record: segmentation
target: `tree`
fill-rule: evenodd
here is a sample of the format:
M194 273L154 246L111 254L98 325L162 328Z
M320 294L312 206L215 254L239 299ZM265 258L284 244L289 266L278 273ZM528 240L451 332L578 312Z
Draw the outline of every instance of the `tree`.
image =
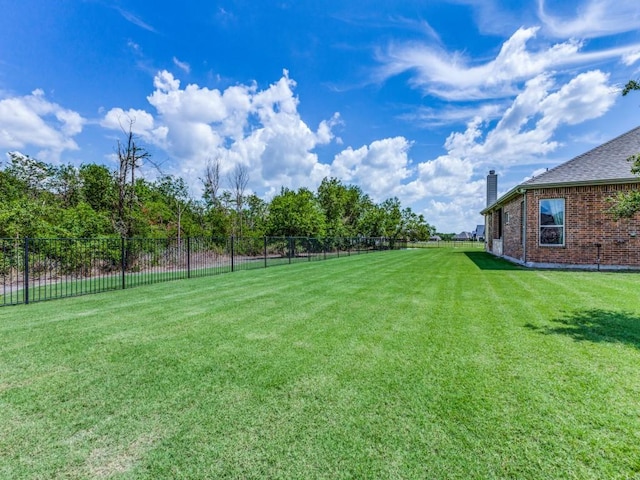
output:
M625 96L633 90L640 90L640 83L634 80L630 80L625 86L622 91L622 95Z
M80 184L80 195L84 201L90 205L96 211L108 212L111 213L115 204L115 186L114 179L111 172L106 166L93 164L82 164L79 170Z
M244 204L244 193L249 181L249 173L246 166L239 164L235 168L233 172L229 175L228 180L233 198L233 202L235 205L235 209L236 215L234 219L234 223L233 234L242 237L243 233L242 226L242 216Z
M39 197L46 191L54 174L53 167L43 162L17 152L8 152L10 162L6 169L7 173L23 184L26 193L32 199Z
M612 200L612 206L609 211L615 219L626 218L630 218L640 211L640 191L636 190L626 192L619 192ZM631 172L635 175L640 175L640 153L630 156L627 160L632 163ZM622 90L622 95L625 96L633 90L640 90L640 83L631 79Z
M412 208L406 208L402 210L403 224L403 236L410 241L426 241L435 233L435 228L427 223L422 214L417 214L410 209Z
M209 159L205 168L205 172L204 177L200 179L204 188L203 197L208 206L214 208L218 207L220 203L218 196L220 185L220 162L219 158L214 159Z
M318 201L312 192L305 188L301 188L296 192L283 187L280 193L273 198L269 206L269 212L267 234L271 236L290 236L313 237L321 237L325 235L325 221L323 213Z
M187 185L181 177L175 177L171 175L164 175L158 183L158 188L164 197L164 202L175 216L178 247L181 247L181 238L183 214L189 209L191 202Z
M136 177L136 173L144 159L150 158L150 154L145 149L138 146L132 129L134 120L130 120L128 131L123 130L126 136L126 140L123 145L118 139L116 149L119 165L118 171L116 173L117 197L117 202L114 221L114 226L121 236L126 238L134 235L134 211L136 207L136 197L135 193Z
M253 193L246 198L247 209L244 214L245 222L245 226L249 231L249 235L254 237L259 236L264 236L266 231L266 224L268 216L268 204L263 200Z
M341 181L336 178L329 178L325 177L318 188L318 200L323 210L325 217L328 236L344 237L347 236L356 236L359 232L359 225L364 213L369 207L370 199L364 195L359 187L351 185L343 185Z
M64 208L75 207L80 200L81 186L81 181L78 169L72 165L68 164L52 168L52 178L50 187L53 191L61 200Z

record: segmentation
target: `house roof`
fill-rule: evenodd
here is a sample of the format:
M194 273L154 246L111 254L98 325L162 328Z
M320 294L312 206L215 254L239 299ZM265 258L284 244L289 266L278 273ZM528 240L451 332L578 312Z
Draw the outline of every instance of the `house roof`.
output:
M483 236L484 234L485 229L485 225L477 225L475 232L477 236Z
M544 186L571 183L607 183L611 181L618 182L626 180L638 180L631 172L631 164L626 160L631 156L640 152L640 126L574 158L522 183L521 186Z
M593 149L555 167L518 185L480 212L483 214L489 212L496 206L527 189L546 187L617 183L633 183L640 182L640 178L631 173L631 164L627 159L631 156L640 152L640 126L631 130Z

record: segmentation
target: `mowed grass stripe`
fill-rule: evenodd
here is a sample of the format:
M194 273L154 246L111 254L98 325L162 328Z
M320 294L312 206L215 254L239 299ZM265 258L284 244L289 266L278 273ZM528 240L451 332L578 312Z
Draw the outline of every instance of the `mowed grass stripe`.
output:
M0 309L0 478L632 478L640 473L640 374L640 308L637 301L638 276L629 274L533 271L517 268L476 251L433 249L381 253L149 286L106 294Z

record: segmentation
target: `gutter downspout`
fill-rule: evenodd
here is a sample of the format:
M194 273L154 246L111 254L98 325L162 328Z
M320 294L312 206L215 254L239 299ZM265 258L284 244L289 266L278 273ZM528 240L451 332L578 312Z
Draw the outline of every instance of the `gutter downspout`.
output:
M527 260L527 226L528 228L527 221L528 217L527 212L528 212L527 205L527 196L526 189L523 193L523 200L524 206L523 217L522 222L523 220L523 233L522 231L523 239L523 262L526 266Z

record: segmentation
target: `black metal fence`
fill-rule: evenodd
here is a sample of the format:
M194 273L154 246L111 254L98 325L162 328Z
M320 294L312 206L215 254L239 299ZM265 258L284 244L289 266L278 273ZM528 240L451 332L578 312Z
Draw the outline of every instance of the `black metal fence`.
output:
M212 238L152 239L147 238L55 239L27 238L19 239L0 239L0 306L14 305L127 288L171 280L200 277L251 269L302 262L308 262L384 250L406 248L407 242L385 238L331 238L275 237L247 238Z

